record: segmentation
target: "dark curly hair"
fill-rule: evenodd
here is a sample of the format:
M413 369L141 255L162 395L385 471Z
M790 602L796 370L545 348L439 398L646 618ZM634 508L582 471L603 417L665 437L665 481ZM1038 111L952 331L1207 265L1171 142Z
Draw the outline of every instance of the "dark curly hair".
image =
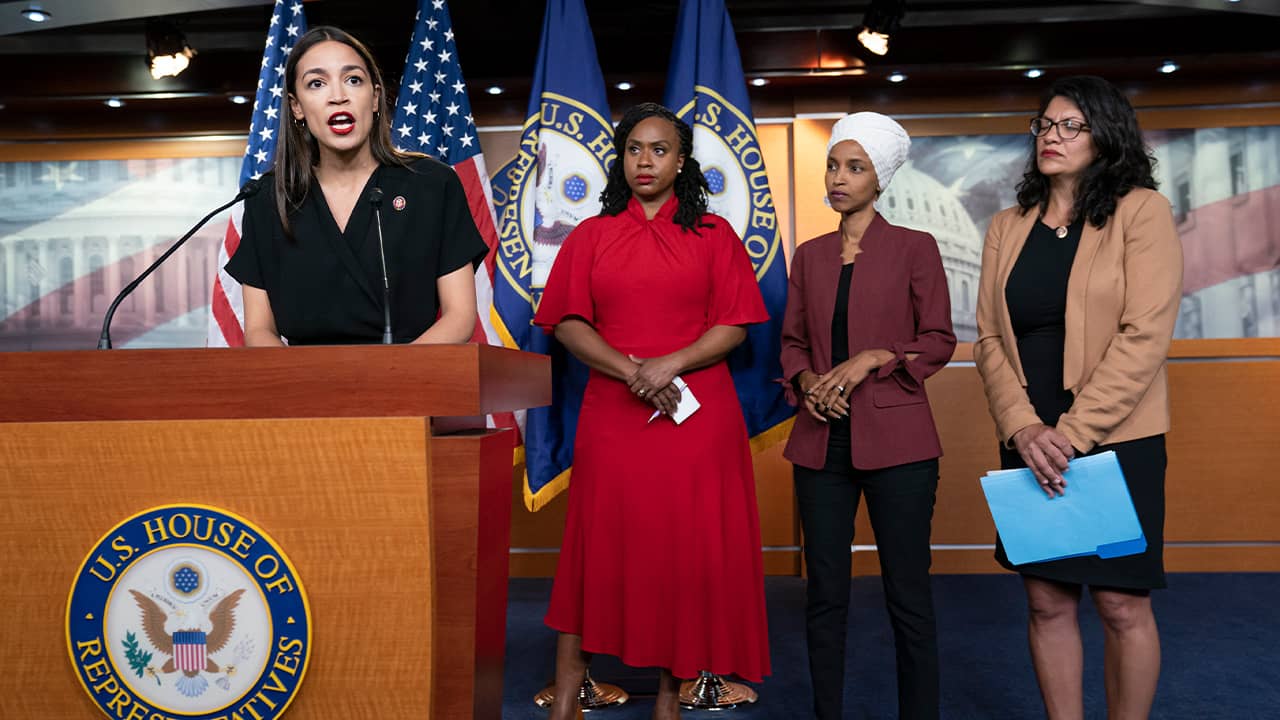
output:
M624 175L624 161L626 142L635 126L645 119L657 116L667 120L675 127L680 143L679 154L685 158L682 170L676 177L673 190L679 204L673 220L683 228L697 234L698 227L715 227L711 224L702 222L702 218L707 212L709 186L693 153L693 133L691 127L667 108L657 103L648 102L634 106L627 110L615 128L614 143L617 156L609 172L607 184L600 196L602 206L601 215L616 216L625 210L633 194Z
M1115 211L1118 199L1137 187L1156 189L1153 171L1155 160L1144 143L1133 108L1123 94L1105 79L1094 76L1071 76L1055 81L1042 96L1038 114L1042 116L1054 96L1068 98L1079 107L1090 130L1097 157L1083 173L1077 190L1072 218L1084 217L1093 227L1102 228ZM1024 215L1034 207L1043 213L1048 205L1050 182L1039 170L1036 157L1036 143L1033 135L1027 168L1017 188L1017 201Z

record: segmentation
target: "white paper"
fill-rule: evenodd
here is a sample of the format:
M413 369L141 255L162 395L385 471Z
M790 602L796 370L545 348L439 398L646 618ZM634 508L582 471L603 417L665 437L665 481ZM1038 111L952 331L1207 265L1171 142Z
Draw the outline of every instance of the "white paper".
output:
M671 382L681 392L676 411L669 417L678 425L680 424L700 408L700 403L694 396L683 379L676 375ZM656 411L648 418L650 423L662 415L661 411Z

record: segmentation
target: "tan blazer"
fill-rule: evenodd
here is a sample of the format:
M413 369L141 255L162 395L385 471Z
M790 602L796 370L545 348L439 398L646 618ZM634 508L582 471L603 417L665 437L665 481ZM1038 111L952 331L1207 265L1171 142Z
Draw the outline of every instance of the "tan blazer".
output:
M1086 222L1069 277L1066 304L1063 388L1072 390L1075 401L1056 426L1080 452L1088 452L1096 445L1126 441L1168 432L1169 421L1166 359L1178 313L1183 275L1181 247L1168 199L1151 189L1134 189L1118 201L1115 214L1100 231ZM977 306L978 337L973 352L1000 440L1007 445L1018 430L1041 421L1030 403L1005 296L1005 284L1038 215L1034 210L1024 214L1015 206L995 215L985 239Z

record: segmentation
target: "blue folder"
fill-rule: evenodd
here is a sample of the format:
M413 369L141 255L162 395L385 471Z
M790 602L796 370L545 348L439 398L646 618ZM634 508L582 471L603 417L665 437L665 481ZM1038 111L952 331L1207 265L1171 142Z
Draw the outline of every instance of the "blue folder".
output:
M1016 565L1090 555L1112 558L1144 552L1147 544L1115 452L1107 452L1071 460L1064 476L1067 483L1064 494L1050 500L1029 469L991 471L980 480L991 514L1010 562Z

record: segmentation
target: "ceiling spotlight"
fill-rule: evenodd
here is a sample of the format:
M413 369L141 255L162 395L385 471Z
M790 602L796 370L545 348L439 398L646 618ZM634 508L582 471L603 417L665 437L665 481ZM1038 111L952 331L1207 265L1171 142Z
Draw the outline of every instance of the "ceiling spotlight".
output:
M900 83L906 80L908 76L906 74L899 72L894 72L887 76L887 81L894 83Z
M41 23L48 21L52 17L51 13L43 9L39 3L32 3L20 11L21 15L30 22Z
M890 38L899 28L905 12L905 0L872 0L857 36L858 41L869 51L877 55L884 55L888 52Z
M111 97L104 101L105 105L111 108L120 108L126 105L124 101L117 97Z
M1163 74L1171 74L1178 71L1180 68L1179 64L1171 60L1166 60L1159 66L1158 71Z
M619 90L624 91L628 91L634 88L633 83L626 81L622 81L617 83L616 83L615 87Z
M1023 71L1023 76L1030 79L1036 79L1042 77L1044 74L1044 70L1037 68L1031 68Z
M185 36L174 24L161 21L152 21L147 24L146 33L147 55L150 72L154 79L177 76L187 68L195 52L187 43Z
M228 99L233 103L239 105L247 104L249 100L246 96L242 95L233 95Z
M762 87L768 84L769 80L765 78L761 77L756 77L751 80L750 83L753 86L758 87Z
M490 95L500 95L505 91L503 87L495 85L486 88L485 92Z

